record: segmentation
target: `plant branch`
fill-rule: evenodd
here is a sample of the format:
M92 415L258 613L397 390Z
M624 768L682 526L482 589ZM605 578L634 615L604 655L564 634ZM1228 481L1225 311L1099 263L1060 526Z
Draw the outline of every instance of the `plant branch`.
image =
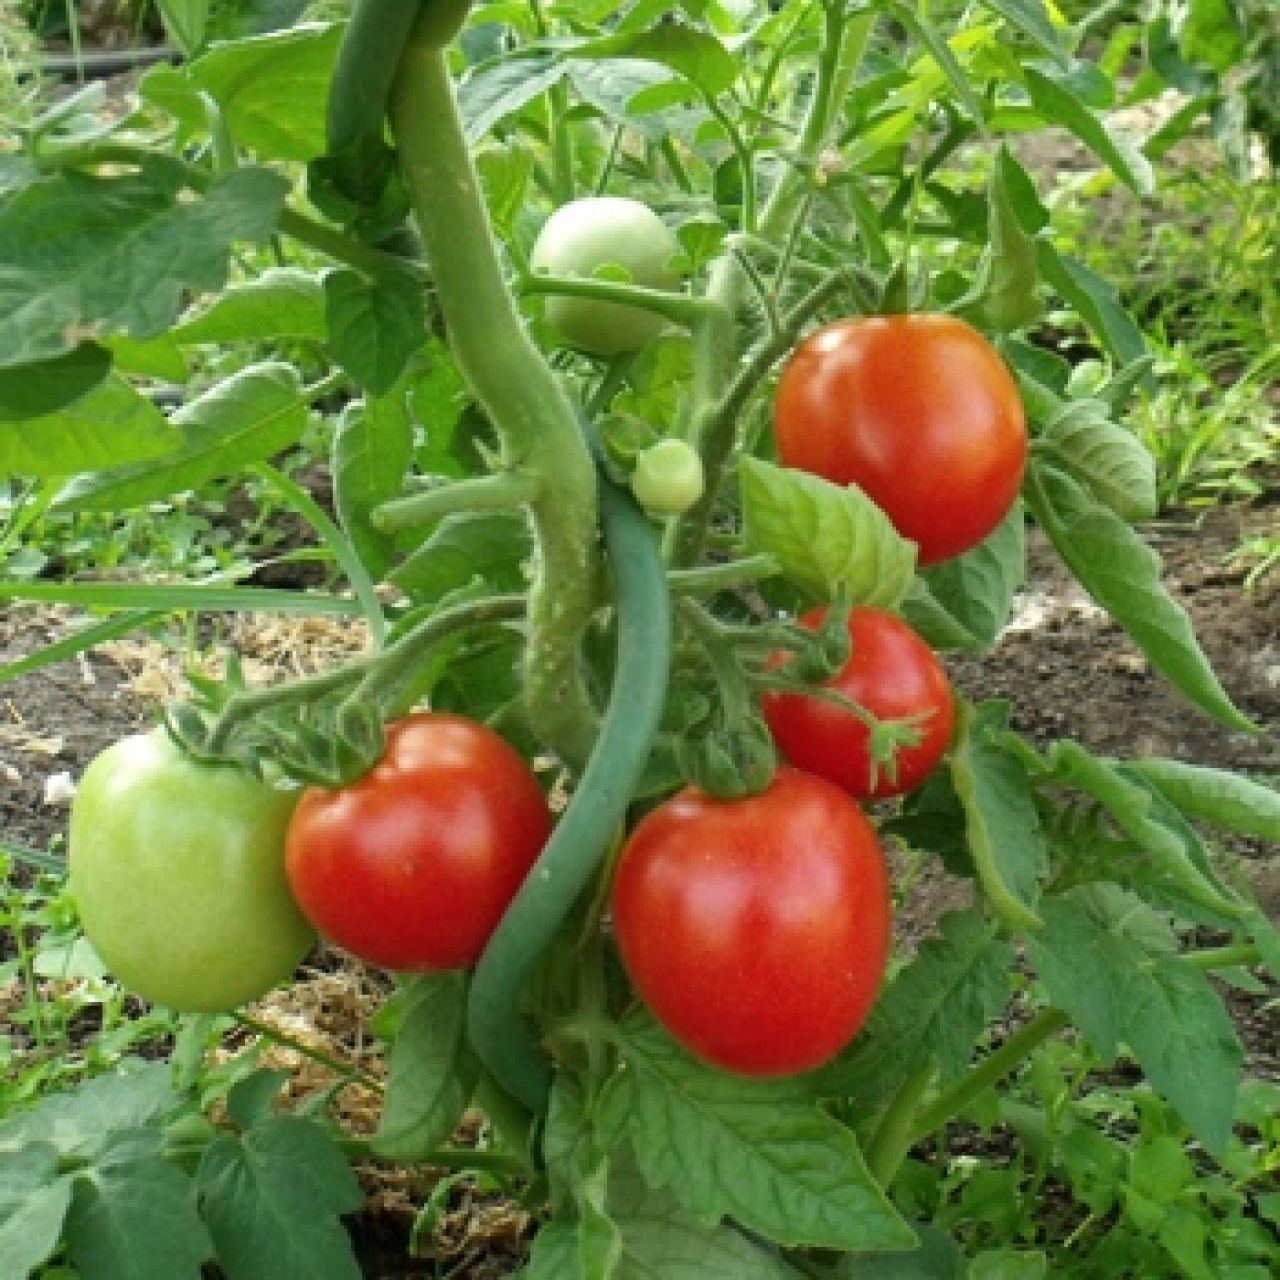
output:
M701 316L716 305L706 299L628 283L593 278L563 277L538 274L529 274L521 278L518 288L522 294L570 296L637 307L660 315L685 328L692 328Z
M420 493L382 503L369 514L374 527L386 534L431 524L443 517L458 512L512 510L533 501L541 493L542 485L539 476L519 471L509 471L494 475L451 482Z

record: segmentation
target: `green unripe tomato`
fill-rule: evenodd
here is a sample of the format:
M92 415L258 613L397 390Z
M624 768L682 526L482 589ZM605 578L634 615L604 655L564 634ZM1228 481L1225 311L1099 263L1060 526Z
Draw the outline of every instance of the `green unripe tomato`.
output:
M652 514L677 515L686 511L698 501L704 490L704 472L700 454L683 440L665 439L637 454L631 478L632 492L642 507Z
M222 1012L256 999L290 976L314 941L314 932L293 901L284 873L284 837L298 794L276 789L235 767L202 765L190 759L161 730L122 739L96 757L85 772L72 805L69 838L70 885L87 936L119 983L149 1001L184 1012Z
M573 201L557 209L543 225L532 250L530 264L535 274L587 278L611 263L626 268L634 285L666 290L676 290L681 280L668 264L679 252L679 242L669 227L645 204L626 197L596 196ZM571 345L596 354L609 355L638 350L661 331L668 321L653 312L623 304L566 296L551 296L546 299L545 318Z

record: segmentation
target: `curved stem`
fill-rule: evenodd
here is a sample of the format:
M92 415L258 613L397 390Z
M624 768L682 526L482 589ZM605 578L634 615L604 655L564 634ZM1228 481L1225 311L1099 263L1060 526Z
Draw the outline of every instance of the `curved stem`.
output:
M551 1080L550 1065L521 1014L520 997L534 966L599 865L624 818L635 786L645 767L664 704L670 668L671 617L663 569L649 521L629 497L602 480L601 503L607 549L617 592L618 645L612 694L595 747L573 797L552 836L488 944L474 972L468 1003L468 1026L473 1047L494 1078L535 1113L544 1111Z
M1068 1015L1055 1008L1045 1008L954 1084L940 1093L929 1105L917 1114L911 1127L906 1150L940 1128L984 1092L1009 1074L1043 1043L1068 1023Z
M391 120L402 166L453 349L462 374L499 434L507 464L554 480L530 505L536 550L529 600L530 637L525 659L525 686L530 722L538 736L574 767L587 758L597 728L585 681L579 644L594 608L591 587L596 549L596 495L594 470L566 392L525 331L501 269L478 179L462 128L444 53L432 43L436 34L425 17L403 54L391 97Z
M882 1187L890 1186L911 1144L911 1134L917 1109L935 1074L934 1066L930 1064L905 1079L882 1116L866 1151L866 1160L869 1170Z
M531 295L546 294L560 296L571 296L637 307L663 316L675 324L690 329L714 304L705 299L632 284L601 279L528 274L519 281L518 288L522 294Z
M421 665L424 653L443 639L459 631L482 625L519 619L525 615L526 601L522 595L507 595L463 602L431 614L402 634L369 665L360 683L346 700L353 705L373 705L392 709L398 691L412 680L414 674Z
M668 585L672 595L683 596L708 595L754 583L777 574L780 570L777 561L769 554L761 553L749 557L685 569L673 570L668 573Z
M456 481L416 494L382 503L371 512L370 520L374 527L386 534L428 525L447 515L459 512L511 510L534 500L543 488L539 477L525 472L511 471L479 478Z
M210 727L205 748L210 755L219 755L225 752L234 729L246 720L270 708L308 702L357 682L367 673L371 660L365 659L345 666L281 684L236 693L226 702L217 718Z

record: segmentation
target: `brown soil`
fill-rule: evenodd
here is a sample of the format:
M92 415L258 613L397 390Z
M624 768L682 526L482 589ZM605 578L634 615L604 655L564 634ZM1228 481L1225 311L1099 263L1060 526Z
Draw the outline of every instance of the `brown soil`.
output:
M1275 783L1280 774L1280 573L1246 593L1241 585L1248 567L1228 560L1243 536L1275 527L1277 507L1256 506L1214 511L1201 522L1179 517L1145 531L1166 562L1166 583L1191 614L1205 649L1235 703L1265 729L1256 737L1219 728L1160 682L1128 640L1070 581L1039 537L1032 537L1030 579L1011 626L993 653L979 660L950 660L956 684L972 698L1007 698L1015 704L1014 727L1039 742L1072 736L1095 751L1123 756L1165 755L1244 771ZM59 844L65 827L66 803L46 802L47 779L63 771L76 778L93 755L118 737L154 723L161 699L177 690L182 663L175 652L150 642L120 644L0 686L0 840L42 849ZM522 1210L464 1183L450 1188L423 1259L409 1259L406 1244L413 1213L423 1205L434 1178L404 1184L370 1170L362 1174L370 1196L366 1211L351 1223L367 1276L382 1280L443 1275L496 1280L517 1268L531 1220ZM304 981L275 1013L294 1034L307 1024L324 1033L327 1051L379 1068L367 1041L368 983L354 974L343 980L332 957L319 954L312 986ZM274 621L238 624L232 639L251 656L250 676L305 669L361 646L349 626ZM28 654L77 623L67 611L10 605L0 611L0 665ZM910 948L930 932L939 915L966 899L968 886L931 867L921 878L899 919L900 942ZM1280 1080L1280 1032L1264 998L1231 991L1230 1002L1254 1073ZM1233 843L1273 914L1280 908L1280 851L1255 840Z

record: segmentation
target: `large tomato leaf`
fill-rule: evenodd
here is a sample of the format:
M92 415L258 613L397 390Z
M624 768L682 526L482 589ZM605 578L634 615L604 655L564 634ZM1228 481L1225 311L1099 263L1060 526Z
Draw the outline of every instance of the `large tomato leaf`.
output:
M379 1013L375 1031L390 1042L388 1082L380 1121L373 1143L376 1152L387 1159L409 1162L426 1160L430 1151L454 1130L478 1081L479 1069L465 1038L466 978L462 972L421 975L395 993Z
M988 538L965 554L926 569L901 605L904 617L935 649L958 648L977 653L993 645L1008 619L1015 593L1026 576L1025 515L1021 502L1016 502L1007 516Z
M103 382L111 369L112 355L105 347L93 342L83 342L63 355L26 364L0 368L0 423L25 421L55 412L79 399ZM7 470L0 461L0 471Z
M1128 771L1141 777L1188 817L1203 819L1229 830L1259 837L1280 843L1280 792L1243 776L1219 769L1199 766L1171 759L1141 759L1126 765Z
M71 1202L73 1180L58 1175L58 1151L51 1143L36 1142L17 1150L0 1153L0 1276L26 1277L47 1261L61 1239L64 1219Z
M745 542L751 551L772 555L785 577L820 602L830 602L843 592L853 603L893 610L910 587L915 567L915 546L898 535L886 515L855 486L842 487L814 475L748 457L739 465Z
M83 1280L117 1280L124 1275L134 1280L200 1280L203 1262L212 1252L209 1235L197 1212L193 1181L179 1166L166 1160L161 1153L162 1132L154 1128L119 1132L86 1175L75 1178L72 1202L66 1218L65 1237L69 1258Z
M1057 468L1033 458L1023 496L1061 558L1093 598L1128 632L1156 669L1198 707L1229 728L1256 732L1258 727L1234 706L1200 647L1188 614L1162 587L1159 556L1112 510L1095 502L1075 480Z
M361 1191L343 1153L317 1123L285 1115L265 1121L241 1136L222 1134L206 1150L195 1175L203 1211L220 1265L229 1280L358 1280L362 1274L338 1215L356 1210L362 1202Z
M1153 1086L1167 1098L1211 1153L1222 1152L1231 1130L1242 1052L1230 1018L1205 973L1178 955L1167 921L1128 893L1114 885L1091 885L1041 901L1044 929L1028 941L1029 952L1053 1003L1068 1013L1103 1058L1113 1061L1122 1043L1130 1047Z
M958 704L956 743L950 759L951 778L965 814L966 836L976 875L992 908L1005 923L1019 930L1036 929L1040 923L1034 908L1040 885L1048 869L1048 848L1042 834L1030 779L1023 763L1002 749L993 734L1002 727L1006 710L1001 704L989 703L977 708L962 700Z
M932 1062L944 1081L963 1074L986 1024L1003 1010L1009 998L1014 957L1010 946L978 912L950 912L939 921L938 935L927 940L881 995L860 1035L837 1060L811 1077L814 1087L825 1095L851 1097L869 1111L881 1104L910 1076Z
M642 1175L651 1186L666 1187L686 1212L708 1225L729 1217L782 1243L846 1249L864 1248L909 1249L916 1237L894 1210L867 1169L853 1133L817 1107L812 1093L800 1079L761 1081L727 1075L692 1059L644 1013L631 1016L620 1030L620 1043L630 1070L613 1078L604 1112L630 1138Z
M306 425L309 402L293 366L275 361L244 368L174 413L171 422L181 429L182 449L159 460L80 476L61 491L54 505L59 509L120 511L197 487L219 476L234 473L250 463L265 460L298 442Z
M255 279L233 283L204 309L183 318L167 335L182 344L227 343L292 337L324 342L328 335L323 282L317 275L297 268L280 267L269 269Z
M17 192L0 206L0 367L60 355L86 337L121 330L145 339L170 327L190 289L216 291L226 282L230 246L240 240L262 240L273 230L289 184L282 175L248 166L215 179L200 198L179 199L179 181L171 167L159 161L136 173L102 178L70 172L44 179Z
M102 468L114 468L173 455L182 445L182 438L151 400L137 392L126 379L114 374L75 401L53 412L9 422L0 421L0 474L59 477Z

